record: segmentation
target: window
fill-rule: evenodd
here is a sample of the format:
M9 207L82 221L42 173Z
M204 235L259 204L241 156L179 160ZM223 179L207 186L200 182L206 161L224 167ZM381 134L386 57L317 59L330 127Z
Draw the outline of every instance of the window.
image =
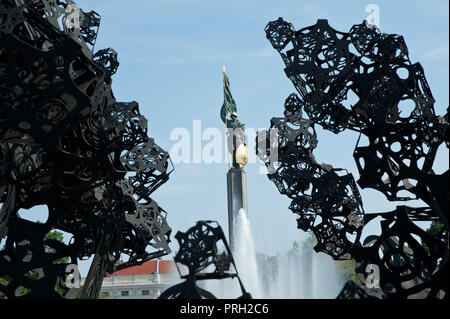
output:
M121 291L121 296L129 296L129 291L127 290L123 290L125 291Z
M148 296L150 294L148 289L144 290L142 290L142 295Z

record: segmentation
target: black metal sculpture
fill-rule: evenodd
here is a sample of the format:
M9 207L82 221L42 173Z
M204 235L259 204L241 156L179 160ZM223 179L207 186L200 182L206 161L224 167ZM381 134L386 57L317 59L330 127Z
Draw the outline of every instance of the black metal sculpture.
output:
M123 103L115 100L111 87L111 77L118 68L117 53L112 49L101 50L93 54L100 18L96 12L83 12L73 1L33 0L5 0L0 3L0 200L0 239L5 238L5 245L0 251L0 295L9 298L74 298L78 289L70 289L65 285L67 264L54 262L68 256L71 264L77 264L77 259L94 258L80 298L97 298L105 272L111 270L122 253L129 256L128 262L119 265L122 269L170 253L168 245L171 230L165 219L165 212L149 196L167 180L171 171L170 157L147 136L147 120L140 114L137 102ZM27 209L38 205L47 205L49 219L44 223L34 223L20 217L19 209ZM54 228L74 235L68 244L44 238Z
M383 293L375 292L373 296L395 298L442 298L448 295L448 170L442 174L434 174L433 164L438 148L443 142L449 147L448 116L436 116L434 109L434 100L420 64L410 62L406 45L402 37L394 34L383 34L365 23L353 26L349 33L339 32L330 27L326 20L318 20L317 24L297 31L291 24L280 18L266 25L266 36L282 58L286 66L285 71L300 95L292 94L285 102L285 118L272 118L271 127L278 129L278 164L269 162L270 147L257 149L258 156L265 162L269 172L268 176L277 186L280 192L292 199L291 210L298 215L298 228L315 233L318 242L314 250L329 254L336 259L354 258L357 263L357 273L363 283L368 281L367 267L375 265L379 271L379 284ZM368 138L370 145L360 146L359 139L353 155L361 178L356 182L363 188L372 188L382 192L390 201L422 199L429 207L417 208L399 206L393 212L368 214L364 212L361 197L351 174L339 175L343 170L317 163L312 153L317 144L317 137L314 128L315 124L336 134L346 129L352 130ZM361 232L364 226L377 217L381 218L381 234L361 240ZM416 225L416 221L440 221L445 226L437 235L429 234ZM339 297L365 297L367 292L348 284ZM259 134L257 145L264 145L265 135ZM302 110L308 115L309 119L302 118ZM406 191L410 196L401 195Z
M196 225L190 228L186 233L178 232L175 237L179 243L180 248L174 259L178 268L178 264L186 266L188 270L187 275L182 275L180 271L180 277L186 281L169 288L161 294L160 299L215 299L216 297L208 291L196 285L196 280L202 280L232 278L237 278L243 294L238 299L248 299L252 297L245 289L239 277L230 248L221 227L216 222L210 221L198 221ZM214 267L214 270L208 269L209 266ZM220 251L219 244L222 246Z
M313 121L302 118L302 110L301 101L295 94L291 94L285 101L285 118L271 118L271 129L276 129L278 134L278 163L273 163L268 160L272 146L270 142L270 134L258 134L258 146L266 145L266 149L258 149L258 156L265 162L269 172L268 176L275 184L280 192L293 200L289 208L299 216L297 220L299 229L306 231L312 230L318 242L314 249L318 252L322 251L331 255L335 258L345 257L352 245L347 235L353 235L359 240L363 224L363 209L360 195L353 178L352 174L341 174L343 170L334 168L330 165L317 163L313 155L313 150L317 145L317 138Z

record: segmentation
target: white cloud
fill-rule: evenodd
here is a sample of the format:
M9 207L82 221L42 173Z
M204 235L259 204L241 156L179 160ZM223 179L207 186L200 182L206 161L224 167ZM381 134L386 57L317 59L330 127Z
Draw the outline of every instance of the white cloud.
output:
M448 64L449 58L449 44L446 44L439 47L434 48L427 51L422 55L422 59L424 60L436 62L447 62Z

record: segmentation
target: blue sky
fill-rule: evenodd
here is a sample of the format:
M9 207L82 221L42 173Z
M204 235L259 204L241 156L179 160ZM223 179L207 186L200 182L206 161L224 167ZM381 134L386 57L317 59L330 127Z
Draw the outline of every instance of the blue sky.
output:
M168 151L176 141L170 140L170 132L177 127L187 128L192 133L193 120L201 120L203 129L210 127L223 128L219 113L223 99L221 67L226 64L232 92L237 104L239 117L248 127L267 128L271 117L282 115L284 99L295 89L284 73L284 63L265 37L264 28L269 21L282 17L299 29L316 23L317 19L328 19L331 26L340 31L349 31L352 25L361 23L367 16L365 9L368 4L373 3L379 5L381 32L402 34L408 46L411 62L421 62L436 101L435 107L438 114L443 114L448 105L449 69L449 4L447 0L423 1L284 1L248 0L244 1L186 0L138 0L132 1L106 0L77 0L77 4L85 11L96 10L102 17L96 50L112 46L117 52L120 65L113 79L113 90L118 101L139 101L141 112L148 118L149 134L162 147ZM200 219L218 220L227 234L226 164L177 164L169 181L154 193L153 197L168 213L168 221L173 230L173 235L179 230L184 231ZM258 173L261 164L249 164L246 168L248 175L248 213L252 226L257 250L271 254L288 250L293 241L304 239L307 235L296 228L295 216L288 210L289 199L279 194L275 186L265 176ZM315 151L316 160L349 170L358 177L352 154L358 136L350 131L335 135L318 129L319 146ZM395 207L395 203L389 203L380 193L369 190L361 190L366 211L384 211ZM438 173L448 168L448 150L439 153L436 165ZM81 268L82 274L88 271L85 263Z

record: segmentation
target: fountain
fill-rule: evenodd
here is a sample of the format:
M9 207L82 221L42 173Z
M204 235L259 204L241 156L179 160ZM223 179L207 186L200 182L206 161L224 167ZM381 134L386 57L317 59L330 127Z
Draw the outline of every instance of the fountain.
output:
M249 221L246 213L244 209L240 209L236 217L236 221L234 228L235 240L234 238L235 246L233 252L238 269L244 285L248 288L251 293L253 298L262 298L262 293L256 257L256 252Z
M336 265L332 258L324 254L315 254L312 249L312 245L308 240L300 244L300 249L290 251L278 256L277 269L270 269L273 265L258 259L251 228L250 222L245 211L241 208L236 216L233 234L235 235L234 241L235 245L233 254L240 278L245 286L255 299L265 298L274 299L334 299L342 287L343 282L339 275ZM223 280L209 280L201 283L201 287L211 292L218 298L229 298L239 294L239 286L236 280L227 279ZM275 275L271 276L263 272L270 272Z

